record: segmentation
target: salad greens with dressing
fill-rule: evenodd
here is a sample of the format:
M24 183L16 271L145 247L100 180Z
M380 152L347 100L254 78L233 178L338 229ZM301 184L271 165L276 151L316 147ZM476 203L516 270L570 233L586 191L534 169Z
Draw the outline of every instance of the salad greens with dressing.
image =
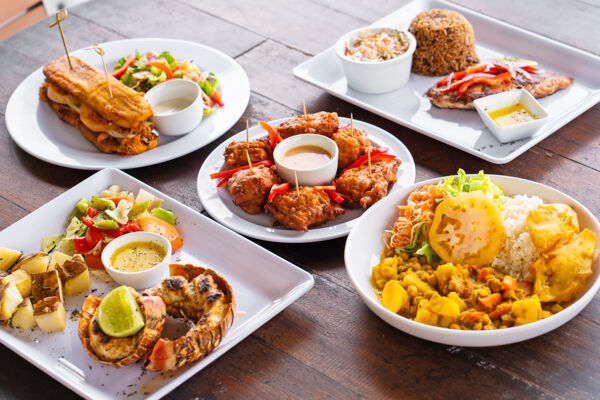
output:
M201 89L205 106L204 111L204 118L215 111L217 107L224 107L217 89L220 82L213 73L202 70L190 60L179 62L166 50L160 53L152 52L142 53L136 50L136 54L121 58L113 68L112 75L127 86L137 91L145 93L151 88L160 83L170 79L185 79L197 82Z

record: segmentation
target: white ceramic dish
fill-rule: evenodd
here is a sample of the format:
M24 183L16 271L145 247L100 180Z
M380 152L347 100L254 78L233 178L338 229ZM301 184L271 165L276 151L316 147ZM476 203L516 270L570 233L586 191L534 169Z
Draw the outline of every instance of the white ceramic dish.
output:
M354 30L342 36L337 42L335 46L336 53L339 59L349 86L360 92L371 94L381 94L396 90L405 85L408 81L411 74L412 58L413 54L416 49L416 40L412 34L407 31L403 31L408 38L409 42L409 46L406 52L390 60L375 62L368 62L353 60L345 55L345 49L346 43L361 33L366 31L372 34L378 34L385 30L391 28L381 27L368 27Z
M379 95L364 94L349 88L334 47L328 49L297 66L294 70L294 75L333 95L397 123L490 162L501 164L509 162L550 135L600 101L600 83L597 72L600 68L600 57L557 42L443 0L416 0L374 23L373 26L389 26L407 30L411 21L419 12L435 8L454 10L462 14L473 25L476 41L476 52L483 63L488 59L506 56L536 60L542 69L565 74L576 78L568 88L539 100L551 116L548 121L534 136L509 143L501 143L485 126L475 111L443 109L434 108L423 94L442 77L429 77L412 74L408 83L400 89L393 92Z
M331 139L325 136L316 134L302 134L287 138L277 145L273 153L273 157L280 177L291 184L295 184L295 178L294 173L296 173L299 185L317 186L318 185L329 185L335 177L337 171L338 159L338 148L335 142ZM291 149L306 145L314 145L325 149L331 155L331 159L323 165L313 168L293 168L286 165L284 158L285 154Z
M573 318L590 302L600 287L600 261L597 256L593 265L593 276L588 279L586 292L573 304L562 311L545 319L533 323L507 329L487 331L464 331L441 328L419 323L398 315L384 308L377 299L369 281L371 267L378 264L382 248L382 232L393 224L398 216L396 205L404 204L410 192L417 188L440 181L443 178L434 178L403 189L388 196L366 212L354 227L348 237L345 249L345 258L346 268L353 285L367 306L377 315L391 325L413 336L439 343L458 346L478 347L503 345L531 339L555 329ZM523 194L536 195L548 202L560 202L570 205L577 213L581 229L588 227L597 235L597 249L600 245L600 222L582 205L570 196L548 186L519 178L495 175L488 175L493 182L503 187L507 195Z
M201 44L175 39L145 38L107 42L99 45L104 49L107 68L111 68L120 58L129 54L135 54L136 49L157 51L168 50L177 60L188 59L195 60L200 68L213 72L219 78L221 97L225 105L203 120L199 126L187 135L180 137L159 136L159 145L155 148L137 155L125 156L103 153L85 139L77 129L62 122L50 107L39 100L38 91L45 78L41 67L24 80L13 93L7 105L5 116L7 128L12 138L24 151L44 161L61 166L79 169L96 170L110 167L123 169L136 168L161 163L183 156L204 146L221 136L240 118L248 104L250 92L249 81L244 71L238 63L220 51ZM70 54L102 70L102 65L98 55L92 51L81 49Z
M77 318L68 318L66 330L48 335L38 330L23 332L4 326L0 327L0 342L52 377L83 397L91 399L159 399L207 366L285 308L312 287L313 279L311 275L168 196L116 169L108 169L98 172L4 230L0 232L0 246L23 250L26 254L39 250L42 237L56 234L64 230L66 217L81 197L89 197L114 183L134 192L141 188L164 200L164 204L178 216L177 228L184 241L184 246L173 254L172 262L200 265L212 268L229 282L235 295L237 312L233 325L221 344L205 358L172 374L163 374L143 371L139 362L117 369L97 363L83 349L77 335ZM65 304L68 316L81 309L84 300L89 293L101 297L118 284L106 285L93 278L91 290L74 297L66 297ZM30 229L35 225L35 233Z
M475 108L488 129L503 143L528 137L536 133L547 121L549 116L547 112L535 98L526 89L516 89L510 91L480 98L474 101ZM522 104L536 119L509 127L501 127L496 124L494 120L490 117L489 113L518 103Z
M190 132L199 125L203 117L204 103L201 94L201 90L198 84L192 81L181 79L172 79L155 86L145 93L145 97L153 108L155 114L151 118L156 130L161 134L169 136L178 136L186 134ZM173 112L161 113L157 111L157 106L166 101L171 101L178 99L183 99L191 102L188 106L181 110Z
M118 237L109 242L103 250L101 254L101 260L107 272L117 283L130 286L136 289L144 289L155 286L163 279L169 276L169 265L171 261L172 249L170 242L164 237L158 234L149 232L133 232ZM151 268L142 271L130 272L122 271L114 268L111 261L112 255L121 247L133 242L150 242L162 247L165 251L165 256L161 262Z
M346 236L354 225L358 217L364 213L363 209L348 210L342 215L322 225L311 228L306 232L293 230L274 225L274 221L272 217L264 213L256 215L247 214L233 203L227 190L217 188L215 180L210 180L210 174L222 170L224 163L223 153L228 144L232 141L242 141L246 139L246 132L242 131L222 143L211 152L204 162L198 173L197 184L197 191L204 208L214 219L231 229L239 233L252 238L275 242L296 243L302 243L322 241ZM397 182L391 186L390 193L412 184L415 178L415 164L409 151L400 141L389 133L373 125L360 121L354 120L354 126L367 132L368 136L374 147L388 147L391 154L395 154L402 162L397 173ZM257 125L249 129L250 139L267 137L267 133ZM270 126L277 126L288 118L284 118L269 122ZM339 118L340 126L350 123L350 118Z

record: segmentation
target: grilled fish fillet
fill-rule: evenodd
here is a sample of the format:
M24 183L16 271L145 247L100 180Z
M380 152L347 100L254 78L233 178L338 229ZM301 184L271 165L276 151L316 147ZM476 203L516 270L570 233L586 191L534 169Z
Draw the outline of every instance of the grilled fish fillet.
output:
M490 86L480 83L470 86L464 94L458 95L456 90L441 93L439 88L435 85L426 92L425 96L429 97L432 105L441 108L474 109L473 101L479 98L518 88L523 88L530 92L534 97L539 98L550 95L561 89L568 87L574 79L554 72L540 71L531 75L531 79L528 79L523 76L512 77L510 82L499 84L501 85Z
M49 82L73 95L83 102L88 104L107 120L121 127L128 128L138 128L153 115L152 107L143 97L143 93L139 93L123 84L116 79L109 75L113 95L111 99L107 86L106 75L102 72L75 57L70 57L74 69L70 69L66 56L60 58L45 65L43 72Z

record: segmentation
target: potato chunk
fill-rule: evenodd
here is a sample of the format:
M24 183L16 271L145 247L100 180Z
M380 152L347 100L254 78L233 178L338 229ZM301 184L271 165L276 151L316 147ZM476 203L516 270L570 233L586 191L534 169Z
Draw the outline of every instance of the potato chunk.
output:
M9 320L15 312L23 300L23 299L16 286L12 282L4 285L0 286L0 320Z
M15 263L21 257L22 253L21 251L13 250L8 248L0 247L0 270L5 271L11 268Z
M16 312L13 314L11 322L12 327L17 329L26 330L34 328L36 326L36 322L34 316L34 311L29 297L26 297L21 303L18 307Z
M63 262L64 263L58 267L59 275L62 282L67 296L73 296L87 290L91 284L91 280L87 266L84 260L79 254Z
M2 284L14 283L23 298L30 296L31 292L31 281L32 283L31 277L25 270L19 269L2 279Z
M62 284L59 278L58 270L49 271L35 274L32 274L32 293L34 304L45 298L55 296L59 298L60 302L63 302Z
M66 312L62 303L56 295L51 297L47 297L37 302L34 306L34 318L38 326L42 331L50 333L50 332L63 331L66 325Z
M22 259L14 266L13 270L23 269L30 274L39 273L47 271L49 260L48 254L45 252L37 252L26 256Z
M399 281L395 280L389 280L385 285L381 295L382 303L383 306L394 313L397 313L409 305L409 297L405 289L401 285Z
M72 256L55 250L52 254L48 268L48 270L52 270L57 268L59 266L63 265L64 262L72 258Z
M527 324L544 318L551 315L550 312L542 310L540 301L537 295L534 295L529 298L522 300L515 301L512 305L511 310L515 317L515 326Z
M414 321L446 328L458 320L460 313L459 305L449 298L434 294L429 300L425 299L420 301Z

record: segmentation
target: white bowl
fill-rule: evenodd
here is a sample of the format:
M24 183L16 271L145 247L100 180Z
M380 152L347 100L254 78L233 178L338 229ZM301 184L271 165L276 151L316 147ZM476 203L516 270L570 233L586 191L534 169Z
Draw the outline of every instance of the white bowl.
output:
M289 137L278 144L274 151L273 155L279 176L292 185L295 185L295 179L294 172L296 172L299 185L313 186L324 185L330 185L336 176L338 163L338 148L336 143L331 139L323 135L313 134L300 134ZM328 151L332 157L330 161L321 166L312 168L301 169L288 167L282 160L287 151L293 148L306 145L313 145L321 147Z
M170 242L164 237L158 234L149 232L133 232L117 237L107 244L101 255L101 260L107 272L117 283L130 286L136 289L144 289L154 286L169 275L169 266L172 250ZM162 247L165 251L165 257L159 264L147 270L135 272L126 272L115 269L112 265L111 258L115 251L123 246L133 242L152 242Z
M169 136L179 136L191 132L201 121L203 116L204 104L201 93L201 89L197 83L186 79L171 79L155 86L145 93L145 97L153 109L158 105L163 102L174 99L181 98L192 100L191 104L185 108L179 111L161 114L154 114L152 120L157 131L162 134Z
M361 92L373 94L380 94L396 90L405 85L408 81L410 77L412 62L412 57L416 47L416 39L409 31L402 31L409 39L409 47L406 52L390 60L380 61L359 61L351 59L345 55L345 44L349 38L356 36L360 32L367 31L377 34L385 30L396 30L398 29L387 27L368 27L354 30L342 36L335 45L336 53L341 63L349 85L354 89Z
M474 101L474 106L488 129L503 143L509 142L531 136L536 132L547 122L549 114L533 96L526 89L516 89L480 98ZM509 127L499 127L487 113L517 104L521 103L536 119L532 121L525 122Z
M571 305L558 313L539 321L516 327L486 331L455 330L432 326L417 322L394 313L383 307L377 298L369 280L372 267L378 264L383 244L382 233L394 223L398 216L397 205L404 204L409 194L416 189L428 184L436 183L444 178L435 178L399 190L390 194L365 212L354 226L347 239L345 250L345 259L346 269L355 288L367 306L378 316L391 325L411 335L434 342L450 345L476 347L504 345L533 338L555 329L576 316L592 299L600 287L600 262L597 256L593 263L593 275L588 279L585 292ZM597 249L600 245L600 222L584 206L564 193L542 184L514 177L489 175L493 182L503 187L508 195L523 194L540 196L546 202L560 202L570 205L577 213L581 229L588 228L597 235Z

